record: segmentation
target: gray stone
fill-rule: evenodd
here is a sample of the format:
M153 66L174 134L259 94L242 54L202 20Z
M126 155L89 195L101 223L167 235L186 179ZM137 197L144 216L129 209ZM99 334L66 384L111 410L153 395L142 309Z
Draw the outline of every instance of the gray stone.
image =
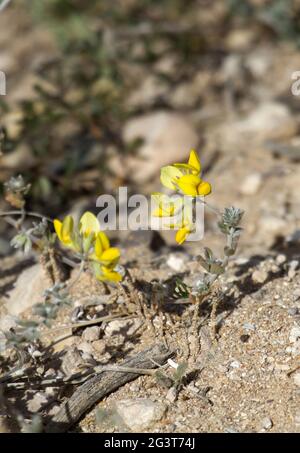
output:
M154 423L160 420L164 415L166 410L166 406L159 402L154 402L149 399L138 398L140 399L132 399L120 400L115 404L115 408L118 414L122 419L125 425L133 431L138 431L146 429Z
M262 270L255 270L252 275L252 281L255 283L261 284L265 282L266 281L268 277L268 273L266 271Z
M253 173L249 175L248 175L241 185L240 191L243 195L247 195L250 196L256 194L260 188L262 184L263 180L262 175L259 173Z
M100 327L98 326L93 326L85 329L82 335L82 338L84 341L91 342L98 340L100 335Z
M184 270L184 266L187 260L187 257L182 256L182 254L177 254L171 253L173 254L170 254L167 260L167 265L172 269L177 272L180 272Z
M139 138L143 139L143 143L139 150L138 157L127 158L128 171L135 182L142 183L154 177L158 177L162 166L178 161L187 160L190 149L196 147L199 140L198 134L191 123L185 117L178 114L160 111L131 119L126 125L124 131L124 138L127 143Z
M130 320L126 319L119 319L111 321L110 321L105 328L105 334L109 336L119 334L128 335L132 335L138 328L142 323L142 321L138 319L134 319Z
M300 327L296 326L291 329L289 337L289 341L292 343L296 343L300 338Z
M48 398L49 398L47 394L42 392L36 392L33 396L33 398L28 401L27 406L28 410L33 413L39 412L43 406L44 405L48 402Z
M300 387L300 372L298 372L294 374L293 378L294 382L296 385L296 386Z
M9 294L9 298L5 305L8 314L17 316L35 304L41 301L44 291L49 287L49 283L46 278L41 265L37 264L22 272L16 281L14 289Z
M268 429L272 428L273 424L272 419L268 417L264 417L261 422L261 427L264 429Z

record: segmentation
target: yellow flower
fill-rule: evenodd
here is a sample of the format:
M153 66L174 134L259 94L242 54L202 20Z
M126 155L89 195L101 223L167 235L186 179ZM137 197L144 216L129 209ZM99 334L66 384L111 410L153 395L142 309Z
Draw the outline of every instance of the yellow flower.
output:
M87 211L81 216L79 223L79 227L74 228L74 220L72 216L66 216L62 223L59 219L54 219L54 228L57 235L59 239L63 244L65 246L73 249L80 252L80 240L78 243L78 238L82 239L82 243L83 249L89 249L93 242L96 234L100 231L100 226L98 221L96 217L92 213Z
M62 222L57 219L54 220L54 228L59 239L66 247L72 247L73 243L73 238L72 238L74 230L74 221L72 217L73 216L67 216Z
M96 278L102 281L110 281L117 282L122 280L121 274L115 270L120 258L120 249L113 247L111 247L109 239L105 233L101 231L97 233L94 248L94 253L90 256L94 261L94 266Z
M193 150L191 150L188 162L187 164L183 163L177 163L161 168L161 182L166 187L173 190L179 189L185 195L196 197L197 196L205 196L211 194L211 186L208 182L204 181L200 178L201 164L197 153Z
M163 167L162 166L160 179L162 184L166 187L172 190L176 190L176 185L174 184L178 178L179 178L184 174L179 169L175 167L170 165L170 166Z
M175 215L179 210L182 206L182 199L180 198L172 199L168 196L162 193L157 192L152 194L152 198L156 203L158 206L152 214L155 217L171 217Z
M110 246L110 242L108 238L104 232L99 232L96 237L94 249L94 253L92 254L92 258L100 263L108 269L113 269L117 264L119 260L120 256L120 249Z
M180 169L184 172L186 172L184 171L190 172L194 175L199 175L201 170L201 164L198 156L195 150L191 150L188 163L187 164L183 163L177 163L173 164L173 166Z
M190 234L193 232L193 227L190 225L183 226L183 227L177 231L175 238L176 242L180 245L184 243L189 235Z
M193 196L193 197L200 196L205 196L210 194L211 192L211 187L210 183L203 181L199 176L193 175L184 175L177 180L177 185L181 190L184 195Z
M99 223L95 215L87 211L81 216L78 226L74 229L74 221L72 216L67 216L62 222L57 219L54 220L54 227L60 241L67 247L71 248L76 251L81 253L88 254L89 258L93 262L96 278L102 281L111 281L116 282L122 280L121 274L115 270L120 258L120 253L119 248L111 247L109 239L105 233L101 231Z
M114 270L112 270L104 266L101 266L100 271L101 272L96 274L96 278L101 281L107 281L118 282L122 280L122 275L118 272Z
M82 215L82 216L79 222L79 228L80 234L81 234L85 237L92 235L90 234L95 234L99 232L100 230L100 226L98 220L95 215L88 211Z

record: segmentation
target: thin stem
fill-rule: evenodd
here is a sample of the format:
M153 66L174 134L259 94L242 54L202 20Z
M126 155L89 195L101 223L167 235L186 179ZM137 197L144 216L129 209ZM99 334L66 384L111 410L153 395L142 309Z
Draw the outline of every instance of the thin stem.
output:
M70 283L67 288L68 288L69 291L78 281L83 272L85 264L85 260L82 260L80 264L79 270L77 274L73 280Z
M78 328L88 326L102 322L107 321L118 319L131 319L137 317L132 315L130 316L110 315L109 315L97 318L87 321L80 322L62 326L56 328L46 332L41 332L41 334L46 334L63 330L67 329Z
M0 217L3 216L9 216L18 215L26 217L26 216L39 218L42 219L46 219L48 222L53 223L53 220L49 217L45 216L35 212L29 211L17 210L13 210L11 211L0 211Z

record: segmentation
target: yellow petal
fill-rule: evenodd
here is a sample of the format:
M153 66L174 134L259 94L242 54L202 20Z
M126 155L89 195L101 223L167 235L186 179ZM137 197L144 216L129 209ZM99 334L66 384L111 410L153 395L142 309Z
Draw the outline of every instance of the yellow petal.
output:
M163 217L168 215L169 214L165 214L165 212L161 209L163 208L159 207L157 208L153 211L152 216L157 217Z
M101 268L102 274L98 275L97 276L98 279L102 281L109 281L118 282L122 280L122 276L119 273L104 266Z
M198 173L193 166L185 163L175 163L172 165L182 171L183 174L194 173Z
M100 260L102 255L106 250L110 249L110 243L109 239L105 233L100 231L101 232L98 232L96 237L94 250L96 259Z
M198 156L195 150L191 150L189 158L188 164L193 167L197 175L198 174L199 174L201 170L201 164Z
M55 219L54 222L53 221L55 231L60 241L62 241L62 233L61 235L62 227L62 222L57 219Z
M104 251L110 248L110 242L108 237L104 232L100 231L97 233L97 237L101 244L103 251Z
M184 227L177 231L175 239L178 244L180 244L184 243L191 231L190 230L188 227Z
M160 178L162 184L166 187L173 190L176 190L176 186L174 185L174 181L183 176L182 172L177 168L173 166L166 166L161 169L161 173Z
M198 176L194 175L184 175L177 181L177 185L185 195L193 196L197 196L198 195L197 188L201 182L201 180Z
M109 249L103 252L100 259L102 263L111 268L112 266L115 267L120 257L120 250L117 248L109 248Z
M62 223L61 232L61 241L66 245L70 245L72 242L72 236L74 225L74 221L72 216L66 216Z
M161 217L174 216L178 210L182 207L182 203L183 201L181 197L177 196L172 198L166 195L167 194L158 193L154 193L153 192L152 197L158 205L158 208L154 211L152 215L156 217Z
M203 181L199 184L199 185L197 189L199 195L205 196L210 194L212 189L210 183Z
M90 235L92 233L96 234L100 230L100 226L98 221L95 215L88 211L82 215L82 216L79 223L79 229L80 233L86 236Z

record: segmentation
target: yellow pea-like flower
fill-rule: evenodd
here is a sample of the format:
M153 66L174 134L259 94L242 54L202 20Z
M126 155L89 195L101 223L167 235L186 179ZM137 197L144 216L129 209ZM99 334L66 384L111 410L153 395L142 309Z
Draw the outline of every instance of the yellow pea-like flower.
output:
M203 181L199 176L193 175L185 175L183 176L177 180L177 185L181 190L184 195L193 196L193 197L200 196L205 196L210 194L211 192L211 185L207 182Z
M175 238L176 242L180 245L184 243L189 235L190 234L194 231L193 230L192 226L183 226L182 228L177 231Z
M194 175L199 175L201 171L201 165L200 160L195 150L191 150L189 158L188 163L177 163L173 164L175 168L176 167L184 172L189 172L193 174Z
M180 169L170 165L171 166L162 167L160 177L162 185L172 190L176 190L176 186L175 184L177 179L184 175L183 174Z
M195 150L191 150L188 163L176 163L172 165L166 166L161 169L161 181L164 186L172 190L180 190L183 194L195 197L198 196L205 196L211 194L211 185L207 182L202 180L200 176L201 168L200 160Z
M85 237L92 235L90 234L95 234L99 232L100 230L100 226L98 220L95 215L88 211L82 215L82 216L79 222L79 232Z
M120 250L115 247L110 247L110 243L108 238L104 232L99 232L96 237L94 251L91 258L100 263L108 269L113 269L117 264L120 258Z
M73 245L73 238L72 238L74 230L74 221L72 217L73 216L67 216L62 222L57 219L54 220L54 228L57 235L60 241L67 247L72 247Z
M172 199L166 195L162 193L157 192L152 194L152 197L158 206L157 207L152 214L155 217L171 217L175 215L179 210L182 206L182 199L180 198Z
M101 281L105 281L118 282L122 280L122 278L121 274L116 271L106 267L107 266L101 266L101 271L100 273L96 275L96 278Z

